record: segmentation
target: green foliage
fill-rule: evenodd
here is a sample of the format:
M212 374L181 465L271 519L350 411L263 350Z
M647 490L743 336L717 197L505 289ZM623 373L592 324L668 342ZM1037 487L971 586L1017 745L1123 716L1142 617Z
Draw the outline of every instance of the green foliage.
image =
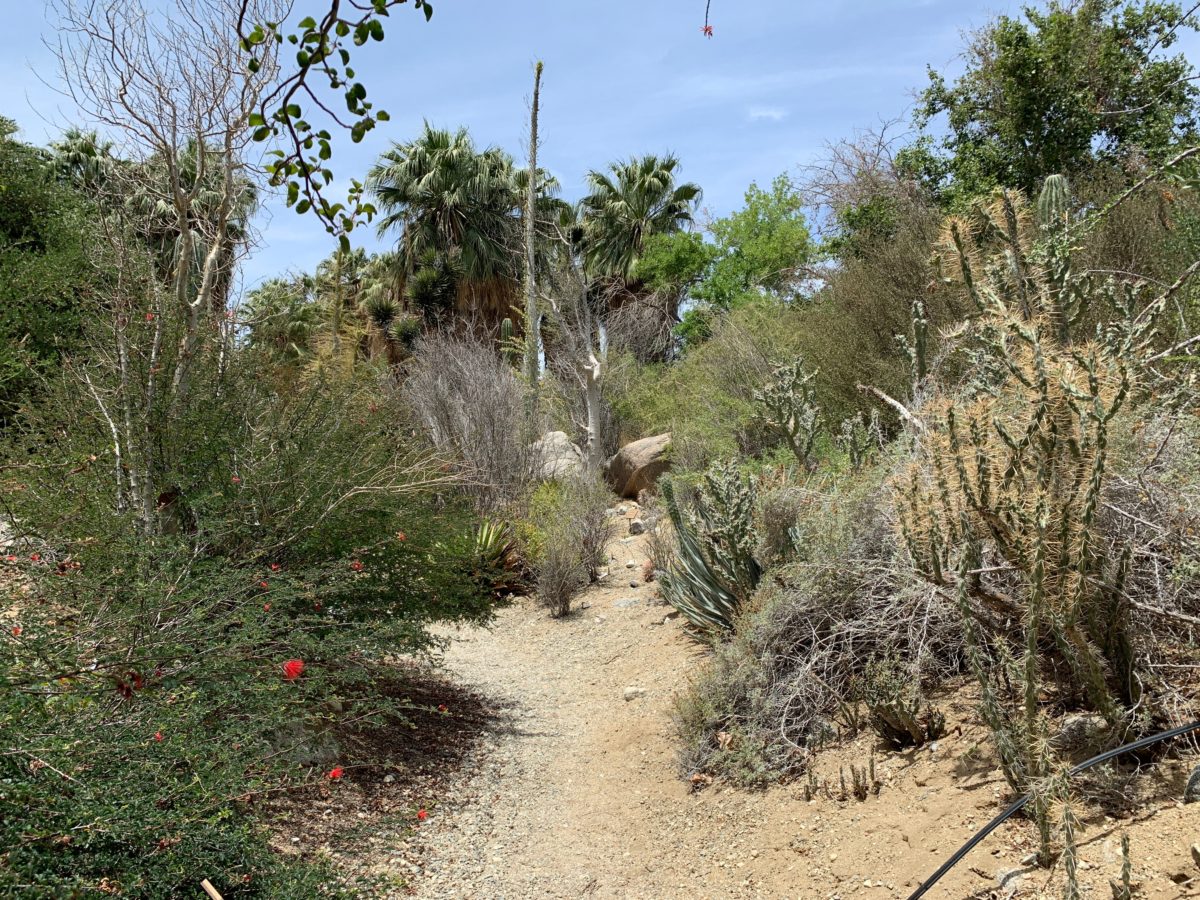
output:
M0 429L7 425L21 403L39 389L39 383L79 341L81 317L93 301L100 280L87 254L90 231L96 227L88 202L71 187L55 180L55 170L46 154L13 138L13 124L0 116Z
M259 374L257 353L237 351L218 368L206 355L192 374L199 389L170 411L156 409L147 423L157 438L151 470L159 493L151 521L118 502L111 437L105 418L75 370L63 372L46 401L20 418L8 458L34 460L5 484L32 592L18 601L21 631L0 644L0 736L6 747L0 796L0 882L8 893L54 896L86 895L114 883L128 896L167 897L188 893L202 875L220 875L229 896L329 895L327 872L271 853L252 809L258 794L318 783L332 765L368 765L374 760L345 736L364 723L402 725L405 706L377 690L388 660L438 645L427 626L436 621L483 622L490 616L501 572L494 555L480 553L474 514L453 498L433 493L444 479L432 464L410 450L384 400L353 385L314 384L277 397ZM281 666L292 659L304 661L303 675L288 680ZM95 368L89 375L111 401L111 383Z
M347 38L355 49L371 41L383 41L389 8L404 4L408 0L378 0L344 15L334 3L327 14L303 17L290 32L283 21L257 20L243 11L236 24L249 75L254 77L274 54L274 44L295 46L295 66L278 73L279 86L266 94L260 107L249 115L247 123L255 142L273 141L281 146L270 151L269 171L273 185L286 187L286 203L302 215L311 211L331 235L338 237L342 251L349 251L349 233L363 220L370 221L376 208L365 200L364 184L353 178L345 203L328 199L325 189L335 178L331 164L333 137L328 128L315 127L311 120L327 114L358 143L379 123L389 121L388 113L367 100L367 88L356 79ZM321 91L340 96L351 118L345 121L328 113L331 97L321 97ZM429 0L413 0L413 6L428 22L434 10Z
M786 300L794 299L798 294L806 266L816 256L803 211L805 202L801 192L788 176L780 175L773 180L769 190L764 190L752 183L745 193L745 206L729 216L714 220L710 226L716 247L715 258L707 275L693 291L694 298L717 309L727 310L738 304L748 293L767 292Z
M632 277L653 291L665 293L683 293L703 277L719 252L714 246L706 242L700 233L692 231L675 231L677 232L652 234L645 240L642 253L633 270Z
M953 85L931 70L930 84L922 94L917 121L923 126L945 113L950 134L937 146L931 141L914 144L901 155L901 164L955 206L1000 185L1034 193L1043 178L1056 172L1075 177L1098 161L1119 161L1139 152L1158 157L1195 133L1196 90L1190 64L1183 55L1167 55L1182 30L1196 28L1196 20L1174 3L1133 0L1091 0L1077 4L1051 3L1045 11L1026 6L1023 19L1002 15L976 35L967 52L967 71Z

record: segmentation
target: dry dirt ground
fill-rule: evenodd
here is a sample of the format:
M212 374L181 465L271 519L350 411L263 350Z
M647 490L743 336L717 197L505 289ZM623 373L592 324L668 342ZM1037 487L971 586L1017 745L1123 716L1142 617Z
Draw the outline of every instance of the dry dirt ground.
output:
M492 628L459 632L444 661L451 677L492 704L493 726L429 803L428 815L391 855L390 869L407 882L403 892L426 898L903 898L1009 799L1004 781L989 763L986 736L962 692L943 700L951 732L934 745L904 754L875 749L880 792L862 801L840 799L839 771L867 761L876 742L868 733L822 752L816 763L817 782L833 787L808 801L803 782L751 793L716 783L698 790L678 771L672 699L705 660L705 653L641 578L645 537L613 541L611 575L580 598L580 609L567 619L553 620L530 599L505 610ZM1133 817L1118 820L1085 813L1080 851L1083 897L1110 898L1109 879L1120 871L1120 836L1130 834L1135 877L1144 898L1200 897L1200 870L1189 849L1200 840L1200 807L1178 804L1187 770L1180 760L1150 766L1139 776L1145 800ZM932 898L1061 896L1061 871L1047 872L1025 863L1036 844L1031 824L1017 820L995 832L927 896Z

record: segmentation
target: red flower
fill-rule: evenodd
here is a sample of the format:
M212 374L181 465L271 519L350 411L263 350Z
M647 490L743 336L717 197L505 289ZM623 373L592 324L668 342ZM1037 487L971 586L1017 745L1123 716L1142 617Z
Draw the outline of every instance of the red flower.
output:
M427 819L428 815L426 810L422 808L418 810L417 815L417 820L423 821Z
M702 33L707 37L711 38L713 35L713 26L705 24L702 28Z
M134 690L140 690L143 686L143 679L139 672L130 672L129 676L132 682L132 686Z
M145 315L145 321L149 322L154 320L155 314L151 312L147 312Z
M323 608L321 602L317 601L318 602L314 602L313 606L314 610L319 611Z
M18 625L14 625L11 630L11 632L14 637L18 637L22 634L23 630L22 626Z
M237 475L233 475L230 481L234 484L239 484L241 483L241 479Z
M31 561L37 562L41 562L41 555L35 552L30 555Z
M443 714L448 713L448 707L444 704L440 704L438 707L438 711Z
M344 772L343 767L339 766L336 766L330 770L327 777L332 780L337 780L341 778Z
M7 563L17 563L17 556L9 554L5 558Z
M404 531L399 531L396 535L397 541L403 542L407 540L407 537Z
M270 566L271 571L275 572L280 570L281 566L277 563L272 563Z
M351 569L356 572L360 572L365 568L362 562L358 560L354 560L350 565Z
M303 661L299 659L292 659L285 662L282 667L284 676L286 680L294 680L300 676L304 669L305 665Z
M164 739L161 731L157 731L154 735L154 739L156 742L160 742Z
M269 585L267 581L264 580L259 582L259 586L264 589L268 589Z
M264 603L263 606L263 610L265 611L269 611L271 607L271 603Z

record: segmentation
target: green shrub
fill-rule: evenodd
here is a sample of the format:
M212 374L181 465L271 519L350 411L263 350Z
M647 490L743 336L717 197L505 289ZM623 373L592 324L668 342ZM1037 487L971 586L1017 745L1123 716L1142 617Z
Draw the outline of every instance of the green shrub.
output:
M327 896L331 883L318 865L273 854L253 813L256 797L325 780L331 766L369 764L362 750L338 742L347 722L403 723L406 704L380 695L376 686L390 659L439 646L428 625L439 621L486 622L494 607L495 561L483 559L477 549L477 519L434 464L407 449L386 401L355 385L313 385L278 398L255 375L251 356L238 352L220 369L197 366L195 391L172 411L152 409L147 423L157 436L152 459L159 498L151 519L118 500L116 468L104 412L68 370L45 402L19 420L5 478L28 592L13 597L19 630L0 642L0 741L11 750L0 759L0 894L28 896L93 895L106 884L131 897L172 897L194 893L199 877L220 876L226 896ZM284 667L289 660L303 661L303 672L290 679Z

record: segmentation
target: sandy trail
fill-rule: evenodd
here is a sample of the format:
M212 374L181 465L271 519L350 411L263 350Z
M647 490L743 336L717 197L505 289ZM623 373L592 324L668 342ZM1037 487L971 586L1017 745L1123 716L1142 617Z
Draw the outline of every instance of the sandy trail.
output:
M718 784L696 792L679 774L671 712L674 698L706 656L641 577L645 537L613 541L611 576L582 595L573 616L556 621L529 599L503 611L492 628L460 631L445 660L449 676L492 698L501 725L483 740L473 762L438 801L413 842L420 871L410 877L410 890L426 898L785 898L904 897L1001 806L1006 786L991 766L962 764L972 746L986 751L986 737L964 699L944 703L952 733L932 748L876 758L882 791L863 802L822 796L807 802L801 783L750 793ZM934 898L1062 896L1046 873L1021 864L1034 847L1033 830L1020 822L989 838L930 895ZM1145 898L1198 897L1200 887L1173 882L1182 874L1200 875L1189 857L1189 844L1200 839L1200 811L1175 804L1130 831ZM1119 870L1119 833L1127 824L1103 820L1089 824L1082 849L1087 896L1110 897L1107 880ZM821 754L815 770L837 791L840 767L866 763L875 740L868 733ZM627 687L645 692L627 701Z

